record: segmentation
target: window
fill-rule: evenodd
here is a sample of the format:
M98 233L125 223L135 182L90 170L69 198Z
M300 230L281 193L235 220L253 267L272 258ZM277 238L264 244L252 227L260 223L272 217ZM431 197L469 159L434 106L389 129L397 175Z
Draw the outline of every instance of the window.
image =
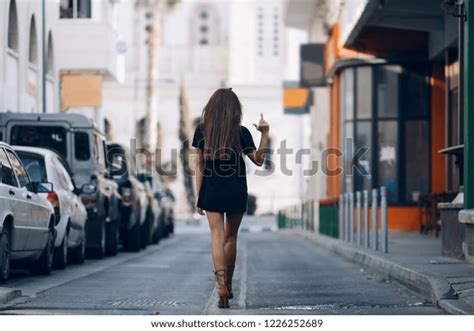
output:
M197 44L203 46L217 43L216 37L217 29L215 25L213 13L211 9L206 6L199 9L194 28L195 29Z
M274 7L274 27L273 34L274 32L273 41L273 54L275 57L279 56L279 50L280 48L279 43L279 39L280 29L279 31L280 22L279 7Z
M407 157L405 159L405 180L406 186L405 199L408 201L417 201L420 194L430 191L430 174L429 169L425 166L431 164L430 155L430 151L427 137L430 136L429 122L421 120L419 121L406 121L405 140L405 148Z
M375 74L376 78L377 107L377 112L379 117L397 117L399 108L399 89L400 67L396 66L381 66L376 68Z
M428 193L430 189L430 103L428 70L417 65L417 71L397 65L367 65L343 69L340 82L341 144L343 151L343 165L345 172L342 183L343 192L362 191L385 186L387 190L388 203L417 203L419 195ZM362 148L369 149L357 160L358 164L352 164L354 156ZM350 138L354 138L352 146Z
M38 64L38 45L37 38L36 25L35 18L36 17L32 16L30 24L29 45L29 62L36 65Z
M67 129L60 126L30 126L16 125L12 127L11 134L11 145L27 146L47 148L55 152L65 158L67 158Z
M9 11L8 32L8 37L7 44L9 49L16 51L18 51L18 22L17 15L16 4L15 0L11 0L10 3Z
M54 73L54 61L53 44L51 31L48 36L48 40L47 59L47 72L49 75L53 75Z
M83 18L91 18L91 0L60 0L60 19Z
M68 172L64 167L57 157L52 157L52 161L55 167L59 181L62 187L67 190L72 191L74 190L74 185Z
M3 184L15 187L19 186L17 184L17 183L12 167L9 161L4 149L2 147L0 150L0 179Z
M262 57L264 55L263 50L263 25L264 27L263 20L263 8L259 6L258 10L257 23L258 21L257 40L257 46L258 56Z
M74 140L75 158L80 161L85 161L89 160L91 156L90 153L90 147L89 134L86 132L75 132L74 136Z
M377 151L378 159L378 186L385 186L387 190L387 201L397 201L398 193L398 135L398 123L396 120L378 121L378 153Z
M28 152L18 151L17 153L26 169L30 177L33 182L47 182L48 180L44 159L43 155Z
M18 180L19 186L22 188L30 188L30 180L28 174L26 170L18 159L12 151L8 150L6 150L6 152L11 163L13 170L15 173Z
M356 69L357 77L356 81L357 89L357 119L370 119L372 116L372 67L358 67Z

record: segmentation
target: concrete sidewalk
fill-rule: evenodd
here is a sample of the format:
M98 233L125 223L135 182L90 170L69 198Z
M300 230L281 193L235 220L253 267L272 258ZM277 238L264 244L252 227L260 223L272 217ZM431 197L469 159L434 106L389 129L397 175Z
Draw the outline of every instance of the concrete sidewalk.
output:
M309 232L297 230L283 230L289 234L302 237L313 242L319 246L344 257L351 261L360 265L367 271L380 274L389 280L394 281L414 292L437 304L449 313L454 314L474 314L474 265L469 265L460 260L441 256L441 239L414 233L390 233L389 238L389 254L384 254L363 248L329 237Z

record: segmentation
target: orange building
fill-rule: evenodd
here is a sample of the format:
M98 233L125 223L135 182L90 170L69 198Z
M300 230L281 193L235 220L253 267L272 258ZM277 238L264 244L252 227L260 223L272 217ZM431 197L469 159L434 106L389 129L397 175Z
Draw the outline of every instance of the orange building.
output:
M459 71L459 61L456 36L438 41L431 25L413 27L402 20L398 22L389 21L385 27L382 18L389 13L383 9L366 8L361 17L341 41L340 23L334 24L329 33L326 43L325 67L330 94L328 148L336 148L343 152L341 157L333 155L328 158L328 169L343 169L342 173L327 177L327 195L320 203L339 197L342 193L369 190L383 186L387 189L389 230L415 231L420 229L420 210L418 204L421 197L444 192L458 192L462 182L461 170L456 164L456 158L443 155L440 151L460 143L456 129L462 126L462 109L457 102ZM439 7L432 10L442 21L445 15ZM457 22L448 21L450 26L445 25L445 31ZM410 17L413 13L406 11L403 15Z

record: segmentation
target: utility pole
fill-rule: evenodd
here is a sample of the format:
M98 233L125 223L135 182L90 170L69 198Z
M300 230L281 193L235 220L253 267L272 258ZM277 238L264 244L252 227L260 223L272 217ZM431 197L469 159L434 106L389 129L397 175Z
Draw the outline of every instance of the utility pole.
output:
M156 124L153 119L152 109L154 93L155 69L155 42L156 34L155 17L157 2L158 1L152 0L147 3L146 10L146 18L147 22L146 29L148 35L147 40L147 58L148 66L147 70L146 97L146 108L145 123L144 146L147 150L153 147L152 138L152 132L153 128Z
M474 83L474 70L472 66L474 63L474 0L469 0L465 2L467 19L465 22L464 45L464 131L464 205L465 209L474 209L474 175L473 171L474 167L474 98Z
M47 112L47 85L46 87L47 82L48 60L48 55L46 29L46 0L42 0L42 112L45 113Z

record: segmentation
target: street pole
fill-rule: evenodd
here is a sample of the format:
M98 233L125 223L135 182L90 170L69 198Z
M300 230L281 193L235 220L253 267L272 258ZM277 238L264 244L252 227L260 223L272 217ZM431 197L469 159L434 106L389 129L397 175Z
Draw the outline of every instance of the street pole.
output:
M474 100L469 99L474 97L474 68L468 66L474 65L474 0L470 0L465 2L467 18L465 22L464 43L464 205L465 209L474 209L474 173L472 172L474 168Z
M42 0L42 112L45 113L47 112L46 84L47 82L48 60L47 48L46 23L46 0Z

